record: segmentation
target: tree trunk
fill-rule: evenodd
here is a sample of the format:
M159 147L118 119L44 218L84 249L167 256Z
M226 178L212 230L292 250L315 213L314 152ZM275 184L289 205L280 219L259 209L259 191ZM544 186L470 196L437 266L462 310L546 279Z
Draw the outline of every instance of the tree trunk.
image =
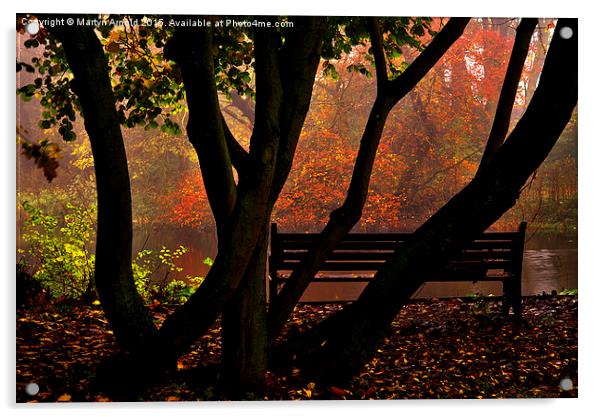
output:
M201 336L217 318L236 291L247 271L248 266L269 221L272 205L269 201L279 147L280 133L278 124L282 97L277 56L277 43L280 39L274 31L258 31L255 36L256 81L257 85L256 104L257 118L251 138L250 151L248 155L248 175L242 175L236 187L236 201L232 211L218 229L219 247L215 261L204 282L185 304L168 317L159 331L159 342L154 349L164 362L161 366L169 366ZM171 53L185 65L194 64L201 67L208 67L206 61L213 58L206 48L212 44L209 38L205 43L205 49L199 50L196 59L188 61L182 48L189 39L181 37L171 44ZM209 168L218 168L225 163L231 171L230 159L226 148L222 146L222 154L198 153L207 162L201 165L205 181L221 181L210 173ZM188 83L193 90L187 92L188 100L201 101L201 97L190 97L201 95L205 92L211 96L216 96L215 86L206 85L202 88L195 88L195 83ZM216 140L225 143L226 139L222 130L223 126L220 122L208 124L206 128L217 131L220 137L204 134L200 142ZM218 115L206 116L208 121L224 120L214 97L204 97L212 103L207 110ZM208 194L210 200L220 201L220 187L216 185L213 196ZM201 31L196 36L207 38L207 34ZM206 73L212 73L212 68L206 68ZM195 71L185 72L192 77ZM210 159L221 159L221 164ZM209 80L214 83L213 75ZM200 55L206 57L199 60ZM200 111L201 106L195 108Z
M108 65L100 42L92 28L55 27L48 30L61 41L70 68L73 74L72 89L77 95L83 112L85 129L90 139L95 169L98 205L96 256L94 277L98 294L107 318L121 348L133 352L140 351L153 342L156 329L134 285L131 266L132 258L132 215L130 185L127 160L112 88L110 83Z
M377 273L356 302L341 312L326 320L307 334L304 343L298 343L296 352L305 371L317 378L328 381L345 380L357 372L371 357L390 329L390 324L402 307L430 273L434 272L467 243L484 231L515 203L524 184L546 157L556 142L570 118L577 101L577 19L560 19L557 27L570 26L573 30L573 38L566 40L555 33L543 70L540 84L526 112L506 141L478 176L416 231L406 245L397 249L393 258L382 270Z
M266 215L267 220L290 169L297 141L308 110L317 67L325 18L294 18L296 28L287 33L285 44L279 56L273 53L279 49L279 39L272 37L273 33L256 32L256 54L261 65L258 69L257 89L258 93L257 105L253 112L255 126L252 141L261 140L261 132L279 131L280 135L277 162ZM222 316L222 364L229 397L233 399L243 399L250 393L255 397L260 396L264 388L267 365L266 268L269 221L266 221L242 281L234 296L225 306ZM269 102L281 102L277 112L270 108ZM273 90L270 86L280 84L282 91ZM251 155L257 145L251 144ZM278 120L271 118L279 113ZM279 94L287 98L282 101ZM271 120L272 125L264 125Z
M222 363L224 375L224 383L230 399L245 399L247 394L252 394L256 397L262 394L265 384L265 376L267 368L267 345L266 302L266 268L268 237L266 224L265 230L261 235L252 256L244 276L234 296L226 303L222 315Z

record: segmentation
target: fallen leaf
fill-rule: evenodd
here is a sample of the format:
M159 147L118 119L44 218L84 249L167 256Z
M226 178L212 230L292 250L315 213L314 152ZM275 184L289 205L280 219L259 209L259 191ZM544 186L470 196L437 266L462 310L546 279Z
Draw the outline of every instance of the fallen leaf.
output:
M57 400L59 402L67 402L71 401L71 395L67 394L62 394L64 395L59 396Z

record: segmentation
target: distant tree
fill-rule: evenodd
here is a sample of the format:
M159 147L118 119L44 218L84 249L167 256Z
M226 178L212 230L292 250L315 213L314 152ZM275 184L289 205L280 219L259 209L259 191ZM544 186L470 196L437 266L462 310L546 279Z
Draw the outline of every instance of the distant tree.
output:
M537 90L519 124L486 162L473 180L416 231L408 245L400 248L356 301L309 332L275 347L274 341L321 263L361 217L381 136L392 108L411 91L462 34L469 19L452 17L424 48L419 39L431 33L430 18L334 18L314 17L264 18L273 28L175 28L164 25L114 28L64 27L44 28L35 38L25 41L44 45L46 57L33 63L42 76L32 87L26 86L19 92L28 98L40 91L42 104L53 110L44 115L44 126L58 126L65 139L73 140L71 121L80 110L92 145L98 193L98 229L95 278L100 300L124 354L119 369L145 375L169 370L222 313L224 374L234 397L263 386L270 351L297 357L303 370L323 379L342 379L353 375L373 354L400 308L420 285L425 276L514 205L525 182L546 157L568 121L576 104L577 20L560 20L557 25L571 27L574 34L570 40L554 35ZM186 133L197 154L203 181L218 233L218 252L212 267L200 288L157 329L133 286L131 267L131 203L128 168L120 126L141 125L179 134L180 126L172 117L185 108L189 111ZM374 75L375 97L362 134L348 189L341 206L333 211L317 242L266 310L265 280L268 227L273 208L289 175L322 58L322 72L335 79L339 73L332 62L359 45L365 46L363 55L373 66L349 65L349 70ZM235 91L239 97L255 99L249 150L245 149L230 130L220 107L219 96ZM407 67L399 62L404 46L421 52ZM516 82L510 75L524 63L512 56L504 83ZM517 44L530 36L527 29L517 32ZM143 16L119 16L127 22ZM500 114L513 105L504 101ZM525 19L525 26L534 27L533 19ZM274 29L277 21L291 23Z

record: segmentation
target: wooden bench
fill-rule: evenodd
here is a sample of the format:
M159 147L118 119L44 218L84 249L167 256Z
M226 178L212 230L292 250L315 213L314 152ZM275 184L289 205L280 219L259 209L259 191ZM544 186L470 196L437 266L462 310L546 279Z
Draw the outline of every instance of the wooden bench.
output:
M457 256L448 262L444 269L427 279L426 282L498 281L503 283L503 310L506 315L511 305L515 318L521 318L521 275L526 225L523 221L516 232L488 232L483 234L469 245ZM337 247L320 268L320 272L336 273L340 276L330 276L314 277L312 282L339 283L358 283L370 281L375 272L391 257L396 247L406 241L411 234L407 233L350 233ZM271 231L269 266L270 283L269 288L269 298L273 299L292 271L301 261L320 234L304 233L279 233L276 224L272 222ZM362 276L354 276L350 273L362 273Z

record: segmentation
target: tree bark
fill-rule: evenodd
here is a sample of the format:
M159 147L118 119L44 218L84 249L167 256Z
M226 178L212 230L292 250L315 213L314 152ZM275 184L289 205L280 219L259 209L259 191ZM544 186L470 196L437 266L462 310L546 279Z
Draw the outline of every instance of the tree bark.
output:
M222 315L222 361L225 379L224 384L228 391L230 399L244 399L247 393L260 394L264 386L267 367L266 296L265 290L266 284L265 277L268 221L265 221L244 276L233 297L225 304ZM272 30L257 29L254 34L255 64L257 91L257 118L251 139L250 156L263 164L268 163L273 167L278 147L273 146L279 142L279 120L282 97L282 88L277 53L280 46L280 35ZM268 202L264 218L269 219L272 207ZM271 185L272 177L265 180Z
M365 362L369 360L390 329L390 323L427 276L442 266L448 258L485 230L516 202L525 183L550 152L569 120L577 101L577 19L559 19L558 28L568 26L574 31L571 39L560 38L558 30L554 35L542 74L540 83L528 108L516 127L485 168L460 192L416 231L406 245L397 249L394 256L369 284L356 302L323 322L307 334L304 342L297 342L301 349L296 351L303 369L314 377L328 381L345 380L358 371Z
M135 287L131 268L132 256L132 215L130 185L127 160L112 88L110 83L108 64L99 40L92 28L53 27L48 29L61 43L74 78L71 85L79 100L84 118L84 125L90 141L94 160L98 203L96 254L94 278L99 297L107 318L121 348L126 351L139 352L153 342L156 328Z
M266 224L241 282L233 297L226 303L222 315L222 361L225 384L230 399L245 399L249 392L258 397L262 394L265 386L265 377L268 353L266 311L266 264L268 240L267 225Z
M230 130L222 114L221 118L222 120L222 125L224 129L224 133L229 153L233 167L237 170L239 177L243 176L248 175L249 154L236 139Z
M318 27L306 32L305 50L309 55L302 56L298 49L294 58L306 60L295 67L289 62L280 60L277 53L281 46L279 37L272 31L257 31L255 35L257 68L257 104L253 110L255 125L251 145L251 154L256 153L263 140L259 134L278 137L279 147L297 140L308 109L319 55L317 45L321 43L320 19L311 18L306 21L296 22L296 30L287 34L283 54L290 54L305 26ZM260 396L264 387L268 352L266 314L266 272L268 223L266 223L242 282L234 296L225 306L222 316L222 331L223 337L222 358L225 374L225 385L228 389L230 398L243 400L248 393ZM274 172L284 178L289 174L282 164ZM268 204L268 219L276 199L270 198ZM277 157L288 156L279 151Z

